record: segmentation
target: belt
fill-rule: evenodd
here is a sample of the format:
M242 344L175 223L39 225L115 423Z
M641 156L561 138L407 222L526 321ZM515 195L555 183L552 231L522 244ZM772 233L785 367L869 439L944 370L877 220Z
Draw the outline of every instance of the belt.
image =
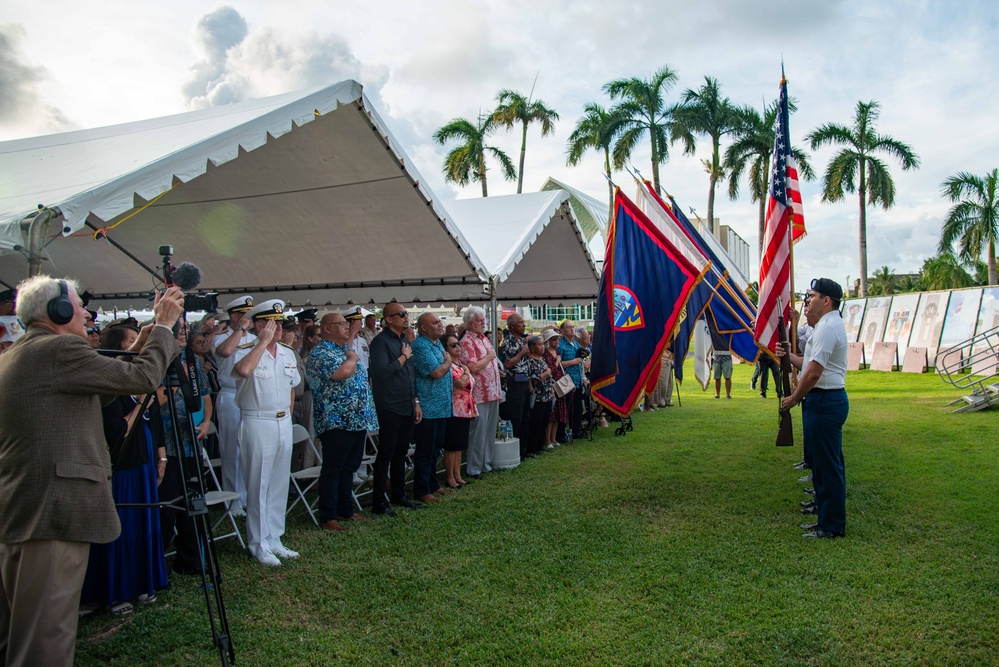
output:
M267 411L241 410L241 416L246 417L281 419L291 415L286 411L278 411L280 412Z
M810 393L814 392L819 393L825 393L845 391L845 387L828 389L814 387L808 392Z

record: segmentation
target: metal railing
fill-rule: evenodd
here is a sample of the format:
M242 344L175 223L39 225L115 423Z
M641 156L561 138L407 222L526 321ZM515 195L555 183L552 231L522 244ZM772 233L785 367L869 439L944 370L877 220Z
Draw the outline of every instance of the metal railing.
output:
M949 348L940 351L937 356L936 370L941 379L957 388L964 390L972 389L970 394L948 404L952 405L962 402L966 404L954 412L970 412L979 410L999 403L999 326Z

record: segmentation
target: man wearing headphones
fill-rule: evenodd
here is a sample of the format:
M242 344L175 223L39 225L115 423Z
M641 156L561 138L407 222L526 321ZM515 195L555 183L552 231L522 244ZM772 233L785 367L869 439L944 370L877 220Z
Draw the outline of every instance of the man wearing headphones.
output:
M18 288L17 316L27 327L27 331L0 359L0 448L0 596L0 665L73 665L79 601L91 543L109 543L121 533L111 491L111 464L103 432L101 401L104 396L153 393L165 376L169 362L180 353L171 329L183 311L184 294L174 286L154 299L154 326L145 328L133 348L139 352L130 362L99 356L88 343L84 324L87 317L75 281L36 276L23 281Z

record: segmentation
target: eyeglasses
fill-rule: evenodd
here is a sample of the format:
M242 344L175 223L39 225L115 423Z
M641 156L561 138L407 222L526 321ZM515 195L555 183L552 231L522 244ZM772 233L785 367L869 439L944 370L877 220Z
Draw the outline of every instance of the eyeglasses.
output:
M86 332L88 335L99 334L100 330L97 328L88 328L87 327Z
M407 311L404 310L390 315L385 315L386 319L388 318L395 317L408 318L409 315Z
M451 343L447 345L450 348L459 348L461 344L457 343Z
M337 325L335 326L348 327L349 329L350 323L346 321L345 321L341 321L337 322L333 322L332 324Z

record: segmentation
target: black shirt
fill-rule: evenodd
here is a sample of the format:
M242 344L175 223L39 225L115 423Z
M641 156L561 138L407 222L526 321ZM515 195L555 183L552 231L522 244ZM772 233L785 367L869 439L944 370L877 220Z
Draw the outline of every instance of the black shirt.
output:
M400 365L399 358L402 354L402 342L407 342L404 335L398 335L387 328L373 338L369 346L369 365L368 372L371 379L375 405L377 410L387 410L402 416L414 416L415 380L415 369L411 359Z

